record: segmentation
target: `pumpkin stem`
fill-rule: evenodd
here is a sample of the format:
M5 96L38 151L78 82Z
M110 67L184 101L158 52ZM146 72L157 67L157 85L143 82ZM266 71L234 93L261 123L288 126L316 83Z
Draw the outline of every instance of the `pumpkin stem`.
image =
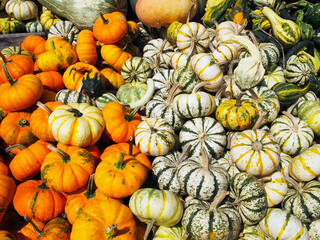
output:
M37 188L44 190L45 189L49 189L45 184L43 181L42 184L38 185Z
M219 87L215 95L215 98L220 99L222 94L224 93L227 87L226 83L225 83Z
M34 230L38 236L39 237L41 237L42 233L42 231L40 231L40 230L30 218L26 215L25 214L24 219L29 223L30 223Z
M125 166L124 159L124 155L125 157L126 151L124 150L120 152L120 156L119 157L118 162L114 163L114 167L117 169L123 170Z
M17 82L13 80L6 66L6 62L5 61L2 65L3 70L6 78L12 87L13 86L17 84Z
M203 82L198 83L194 88L192 92L192 93L196 93L200 88L206 85L210 85L210 82L205 81L201 81Z
M132 156L134 155L132 155L133 149L133 138L131 135L129 138L129 153L128 154Z
M259 98L256 93L252 88L250 88L248 89L251 95L252 95L252 100L253 98L255 104L256 103L259 101Z
M303 188L299 185L299 183L292 178L286 175L284 175L285 180L292 185L295 190L300 194L303 192Z
M303 101L303 99L301 96L297 101L288 108L286 112L290 113L291 114L293 110L299 103Z
M62 159L63 164L64 163L68 163L70 160L70 156L66 153L52 145L53 144L49 144L48 143L47 148L50 150L54 152L59 155Z
M103 24L108 24L109 22L109 20L107 19L105 19L104 14L101 12L100 11L100 16L103 21Z
M143 240L147 240L149 234L152 229L153 226L155 221L154 219L150 219L147 224Z
M113 223L111 225L106 227L105 232L106 237L107 239L111 239L115 237L117 234L118 233L117 224Z
M94 175L94 173L90 175L87 185L87 189L85 193L84 192L84 196L85 196L87 200L93 198L95 195L95 191L93 191Z
M5 147L5 152L8 153L13 149L17 148L22 149L22 150L27 148L28 147L22 144L15 144L10 146L6 148Z
M74 31L71 31L71 34L70 32L71 36L68 41L71 45L72 45L75 35Z
M250 31L249 34L250 38L251 36L252 41L257 48L259 48L259 41L258 43L257 39L254 34Z
M263 148L263 146L261 142L257 140L256 142L255 140L252 144L252 149L255 151L261 151Z
M244 30L248 23L248 21L246 18L245 20L238 30L236 31L236 35L238 35Z
M0 56L3 60L4 63L7 63L8 62L6 58L2 52L0 50Z
M210 204L209 211L213 211L216 210L219 205L228 194L229 196L229 191L223 190L214 198L214 199L212 203Z
M242 100L241 99L244 94L245 93L240 93L236 99L235 107L236 106L237 107L241 107L242 105L241 104Z
M50 41L50 45L52 50L55 50L56 48L53 40L51 38L49 39Z
M272 181L272 177L270 176L267 176L263 177L257 180L261 183L263 183L267 182Z
M21 119L18 121L18 125L21 127L24 127L29 126L29 121L25 119Z
M180 85L177 83L176 83L170 88L169 92L167 96L166 103L169 105L171 105L176 94L177 95L180 91L180 87L179 89Z
M66 110L69 112L74 113L74 117L77 117L78 118L82 116L84 114L82 113L77 109L73 108L71 108Z
M252 130L256 130L257 129L261 126L264 119L267 113L268 112L264 112L260 114L257 120L252 128Z
M182 151L178 159L177 164L178 165L188 157L190 149L191 149L192 144L190 143L188 143L182 150Z
M138 111L140 108L140 106L139 106L137 107L136 107L132 110L131 110L129 114L125 114L124 117L124 118L127 122L131 122L131 121L133 117Z
M39 101L37 101L36 105L45 111L46 111L46 112L49 116L52 112L52 110L50 109L42 103Z
M293 130L294 132L298 132L299 128L298 124L299 124L300 119L293 116L292 114L285 111L283 111L282 114L286 116L293 124Z
M186 23L189 23L191 14L192 11L195 6L195 2L194 4L193 2L188 12Z
M207 168L208 170L210 162L209 159L209 155L207 150L203 145L201 148L202 165L202 166Z
M239 61L239 59L235 59L231 61L229 66L227 75L230 76L234 75L233 74L233 72L235 64L237 64Z
M156 60L155 63L156 67L159 67L161 59L162 54L165 46L168 41L166 38L162 41L161 47L160 45L159 51L156 56Z

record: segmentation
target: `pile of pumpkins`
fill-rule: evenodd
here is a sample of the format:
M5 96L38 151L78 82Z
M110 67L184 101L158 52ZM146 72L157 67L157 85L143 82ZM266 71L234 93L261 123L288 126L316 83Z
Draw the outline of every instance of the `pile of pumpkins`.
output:
M246 1L208 0L199 19L199 1L173 1L169 13L164 12L165 5L157 15L151 1L138 0L133 3L139 21L128 20L124 11L99 12L90 29L74 19L62 19L52 22L46 39L37 35L28 35L21 44L3 49L0 54L0 131L1 143L0 174L0 239L57 239L65 240L138 239L247 240L252 239L261 240L320 239L320 145L317 141L320 135L320 103L318 98L320 58L316 45L317 35L310 35L299 23L280 16L280 9L288 9L293 3L285 5L278 1L254 0L251 4L256 7L248 16L243 7ZM155 16L176 13L175 18ZM305 7L312 2L300 0L299 4ZM313 21L305 22L313 27ZM169 4L164 0L160 4Z

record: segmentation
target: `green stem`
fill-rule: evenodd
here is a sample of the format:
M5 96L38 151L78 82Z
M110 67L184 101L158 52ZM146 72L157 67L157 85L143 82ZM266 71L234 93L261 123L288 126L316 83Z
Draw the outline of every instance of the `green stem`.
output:
M18 148L22 149L22 150L27 148L25 145L21 144L15 144L10 146L6 148L5 147L5 152L8 153L13 149Z
M155 222L155 221L154 219L150 219L147 224L147 225L144 236L143 240L147 240L149 234Z
M15 86L17 83L17 82L13 80L6 66L7 62L4 62L2 65L3 70L6 78L10 84L11 86Z
M104 15L101 11L100 13L100 17L102 18L103 22L103 24L108 24L109 22L109 20L107 19L105 19Z
M93 191L94 175L94 173L90 175L87 185L87 189L85 193L84 192L84 196L85 196L87 200L92 198L95 197L95 191Z
M71 108L66 111L73 113L74 113L74 117L77 117L78 118L82 116L83 115L79 110L74 108Z
M52 151L56 153L62 158L62 162L64 163L68 163L70 160L70 156L66 153L59 149L55 147L51 144L48 144L47 148Z
M54 42L51 38L50 41L51 49L54 50L56 49Z
M40 231L40 230L30 218L26 215L25 214L24 218L27 222L31 224L34 230L38 236L38 238L41 237L42 233L42 231Z
M125 165L124 161L124 157L126 153L126 151L124 150L120 152L120 156L119 157L118 162L115 163L114 166L116 169L120 169L120 170L124 169Z

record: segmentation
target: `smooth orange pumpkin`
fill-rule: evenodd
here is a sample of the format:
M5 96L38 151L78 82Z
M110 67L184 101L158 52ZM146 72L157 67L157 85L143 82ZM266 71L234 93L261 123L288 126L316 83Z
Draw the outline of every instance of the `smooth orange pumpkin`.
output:
M11 202L14 196L16 188L16 185L13 179L10 177L6 175L2 174L0 174L0 223L4 217L6 210L8 206Z
M16 239L13 233L10 232L6 230L0 230L0 239L3 240L16 240Z
M122 66L126 60L133 57L130 53L123 51L125 50L124 48L122 49L116 45L112 44L102 45L100 52L103 59L112 67L117 71L120 72L122 67Z
M96 40L92 31L88 29L84 29L82 30L81 30L77 37L76 52L78 56L79 61L94 65L96 64L98 57L96 46Z
M121 86L125 84L125 82L122 76L119 72L115 71L115 69L106 67L108 68L105 68L100 71L101 75L102 74L106 77L113 87L113 88L117 89Z
M8 175L8 166L5 164L3 159L1 155L0 156L0 174Z
M25 37L21 44L21 48L33 54L37 59L40 54L45 52L46 51L45 47L45 43L46 41L43 37L36 35L30 35L26 37Z
M56 71L48 71L44 72L41 72L36 74L37 77L39 77L43 85L44 89L45 89L57 92L62 89L64 88L64 86L62 74Z
M34 225L37 226L35 227L41 231L44 228L46 224L45 223L41 221L36 219L32 219L33 224L29 223L31 222L26 222L26 224L18 230L15 234L16 240L36 240L38 239L38 235L36 231L35 230Z

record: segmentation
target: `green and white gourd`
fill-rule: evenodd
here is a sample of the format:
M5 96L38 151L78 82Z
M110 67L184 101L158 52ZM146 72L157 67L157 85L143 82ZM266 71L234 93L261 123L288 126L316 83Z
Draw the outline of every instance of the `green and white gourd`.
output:
M149 65L152 70L153 74L155 74L165 69L169 69L171 67L167 65L167 64L163 62L155 61L155 59L150 57L143 57L149 64Z
M231 157L230 152L231 151L227 151L222 158L217 159L217 161L220 165L226 169L230 177L232 177L237 174L241 172L240 171L236 166Z
M143 58L138 56L134 56L134 57L127 59L123 64L121 70L121 76L123 77L124 81L129 82L135 81L146 82L148 79L152 74L152 70L149 65L148 61Z
M179 69L175 69L170 80L172 85L172 86L178 83L180 91L186 93L191 93L196 85L200 82L200 80L195 73L191 70L190 70L183 68L177 68Z
M192 144L189 152L189 156L200 156L202 147L204 146L208 152L209 155L214 158L217 159L224 155L224 149L227 143L226 134L224 129L222 125L215 119L211 117L203 117L199 118L195 118L191 119L184 123L182 128L179 133L179 141L182 148L186 147L188 144Z
M293 108L291 113L293 114L291 115L297 116L298 114L298 109L304 101L312 100L315 101L319 102L318 96L312 91L308 91L305 95L301 96L298 100L299 101Z
M228 193L224 191L216 197L213 202L202 201L191 197L186 198L185 208L182 220L182 225L186 230L194 239L201 240L216 239L214 240L237 239L241 229L241 218L239 213L231 203L220 204L227 194Z
M8 0L5 6L6 13L10 16L10 14L14 18L18 20L30 20L34 18L38 13L38 8L36 3L32 1L10 0Z
M295 156L301 153L311 146L312 142L313 142L314 136L313 130L309 127L307 123L299 118L294 116L288 112L284 111L282 116L279 117L273 121L270 129L271 133L275 138L278 141L281 151L291 156Z
M277 66L272 69L266 72L260 84L263 86L267 86L270 90L275 84L282 82L286 82L284 75L284 71L282 67L281 66Z
M309 224L308 223L307 227L309 234L310 240L316 240L320 239L320 219L313 221Z
M143 49L143 53L142 57L145 58L150 58L153 62L160 63L158 64L163 63L167 66L170 66L170 58L174 51L173 47L170 43L170 42L161 38L157 38L155 39L149 40L147 44L145 45Z
M187 234L185 230L182 226L178 226L168 227L160 226L156 231L153 237L153 240L165 240L163 239L170 240L174 240L187 239L194 240L191 238L187 238Z
M280 154L280 165L279 163L281 173L286 176L289 176L289 167L291 160L292 162L292 157L289 155L282 152Z
M181 162L178 166L177 171L177 178L180 185L182 191L188 195L198 199L207 201L211 201L222 191L228 189L229 183L229 176L226 170L214 159L208 155L207 150L203 147L201 150L201 156L196 156L190 157Z
M34 59L35 59L34 55L26 50L20 48L22 47L18 46L8 46L10 47L3 48L1 51L2 54L7 58L13 55L20 55L20 54L29 56L33 58Z
M265 235L265 234L260 228L258 225L245 225L243 228L243 229L239 236L241 237L237 240L273 240L271 239Z
M227 43L223 43L219 42L215 47L212 52L212 58L214 59L215 63L221 65L225 65L238 58L239 46L238 44Z
M95 100L90 98L89 96L80 92L72 90L66 89L61 89L55 96L55 101L62 102L65 104L74 103L87 103L93 106L95 106Z
M51 38L49 37L58 36L68 41L69 43L72 39L74 40L70 43L75 46L77 41L77 37L80 31L71 21L66 20L62 20L53 24L50 28L48 34L48 39Z
M243 92L236 83L234 77L232 76L227 75L223 77L225 82L223 86L225 85L226 86L224 91L223 91L221 95L226 98L230 99L231 98L235 99Z
M287 82L295 84L298 86L302 86L306 84L312 76L312 72L310 67L307 62L304 62L300 61L298 56L297 55L293 55L291 56L290 56L286 63L286 67L284 70L284 76Z
M278 99L278 97L274 91L268 88L263 86L258 86L260 87L255 87L246 91L244 95L242 96L242 100L247 100L254 103L257 107L260 115L263 113L266 113L265 117L262 121L262 125L269 123L276 119L280 110L280 103Z
M188 119L192 118L208 116L213 113L216 107L215 101L213 96L208 93L203 91L198 90L207 83L201 82L194 87L192 93L185 93L179 94L175 96L172 102L172 109L179 117Z
M231 21L224 21L220 23L216 27L216 32L215 34L216 38L215 38L217 42L221 42L223 36L230 34L235 35L240 35L247 38L248 39L247 35L246 37L245 29L239 24L235 22ZM241 47L241 45L237 43L232 43L236 45L237 45L238 49L239 51Z
M152 78L154 82L155 86L155 94L158 94L164 97L166 97L172 87L172 80L171 80L174 70L172 69L164 69L154 74Z
M190 56L185 53L183 53L179 51L175 51L171 56L170 62L170 66L174 69L181 68L185 68L190 69L191 61L191 56Z
M103 94L95 100L95 103L97 107L101 110L102 110L105 105L109 102L114 101L120 102L122 104L117 97L113 94L109 92Z
M287 179L291 184L294 187L289 189L283 200L281 204L282 208L290 212L298 218L299 218L301 222L305 224L320 219L320 182L315 180L307 182L297 182L292 179Z
M43 32L45 32L45 29L43 25L39 22L35 21L36 22L27 22L26 25L26 29L28 33Z
M214 59L207 53L200 53L193 55L191 59L191 67L201 81L209 83L203 87L208 91L212 92L216 92L220 86L224 83L223 77L223 73L221 70L219 65L215 63Z
M314 132L315 135L320 136L320 105L318 101L308 100L309 101L305 101L299 106L298 111L298 117L303 120L306 121L309 126Z
M135 134L135 145L139 148L142 153L153 156L158 156L167 154L175 145L176 139L174 130L172 126L163 119L153 118L147 118L140 123L137 127Z
M305 225L303 225L299 219L291 213L286 210L278 208L269 208L266 215L259 223L259 227L268 235L273 239L282 240L296 239L303 240L309 240L309 236L308 231Z
M254 176L250 174L245 172L240 172L242 173L237 174L231 178L230 183L230 196L235 202L236 207L240 214L242 219L243 223L247 225L254 225L260 222L265 216L267 212L268 206L267 201L267 197L263 186Z

